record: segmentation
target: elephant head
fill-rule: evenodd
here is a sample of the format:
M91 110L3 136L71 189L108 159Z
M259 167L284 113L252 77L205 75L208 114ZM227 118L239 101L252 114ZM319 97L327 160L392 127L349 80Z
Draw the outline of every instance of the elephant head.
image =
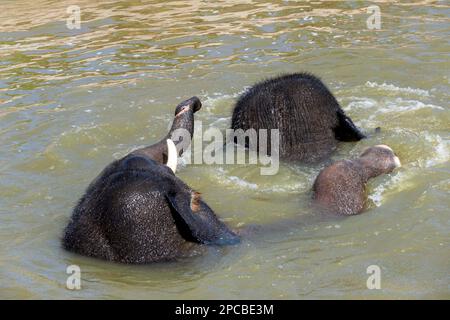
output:
M113 261L129 263L145 263L179 258L192 255L201 244L218 245L234 244L239 242L239 237L217 218L212 209L204 202L199 193L191 188L175 175L177 159L177 146L182 147L183 141L174 142L170 139L162 140L152 146L138 150L111 164L92 182L74 210L71 220L65 230L63 241L64 248L77 253ZM186 128L192 135L193 127L193 113L200 108L200 101L196 98L192 98L178 105L175 114L175 120L169 133L178 128ZM167 154L165 162L163 154Z
M389 146L385 145L377 145L367 148L357 159L347 160L341 160L333 163L322 170L317 177L313 186L313 200L315 207L324 212L345 215L352 215L361 213L366 206L367 200L366 184L370 178L374 178L380 175L389 173L401 165L399 158Z

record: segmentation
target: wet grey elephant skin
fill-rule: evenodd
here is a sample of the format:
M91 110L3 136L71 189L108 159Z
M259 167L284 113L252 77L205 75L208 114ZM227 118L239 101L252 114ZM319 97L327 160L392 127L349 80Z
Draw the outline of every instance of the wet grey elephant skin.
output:
M170 168L162 162L163 154L167 155L169 163L176 154L175 145L163 140L155 145L138 150L112 163L91 183L73 211L72 217L64 232L62 243L65 249L79 254L122 263L145 263L174 260L184 257L193 256L202 251L203 245L227 245L239 242L239 237L220 221L209 206L201 198L199 194L174 175L174 168ZM193 113L201 108L199 98L194 97L182 103L177 107L174 123L171 130L183 127L193 132Z
M342 215L353 215L361 213L365 209L367 198L366 189L366 185L369 180L382 174L386 174L391 172L396 168L401 166L400 160L391 148L386 145L378 145L367 148L358 158L350 160L341 160L333 163L322 170L317 177L313 186L313 200L314 204L321 212Z
M277 77L258 83L245 92L238 100L232 113L232 130L241 129L245 130L252 129L279 129L280 136L279 155L281 159L306 162L316 162L326 158L336 148L338 141L357 141L365 137L344 112L335 98L321 80L309 73L296 73ZM268 154L272 154L268 143Z

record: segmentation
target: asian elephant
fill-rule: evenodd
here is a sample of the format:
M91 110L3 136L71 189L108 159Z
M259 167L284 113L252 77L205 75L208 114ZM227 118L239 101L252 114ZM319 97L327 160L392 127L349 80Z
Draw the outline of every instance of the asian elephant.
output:
M400 160L391 148L386 145L377 145L368 148L356 159L337 161L323 169L319 174L316 179L313 186L313 201L316 207L323 212L344 215L353 215L361 213L364 209L367 201L366 185L369 180L382 174L386 174L392 172L396 168L401 166Z
M124 263L146 263L171 260L193 255L200 251L203 244L220 245L234 244L239 242L239 237L217 218L212 210L202 199L200 195L175 175L177 160L177 147L180 153L189 145L190 140L172 142L171 135L176 129L185 129L192 137L194 113L201 108L200 100L194 97L179 104L176 109L172 127L168 135L158 143L135 151L107 166L90 185L74 209L71 219L65 229L62 242L65 249L84 255Z
M316 162L325 158L336 148L338 141L358 141L366 136L357 128L349 117L344 113L336 99L319 78L307 73L295 73L280 76L258 83L245 92L238 100L233 111L231 128L235 130L240 129L245 131L249 129L279 129L279 155L281 159L306 162ZM267 148L267 153L271 155L270 142Z

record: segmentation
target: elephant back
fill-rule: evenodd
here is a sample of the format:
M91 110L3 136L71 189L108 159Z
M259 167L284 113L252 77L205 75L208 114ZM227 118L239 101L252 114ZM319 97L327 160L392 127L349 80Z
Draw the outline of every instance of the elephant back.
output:
M315 160L329 154L337 144L333 130L338 124L337 112L340 108L339 104L324 84L317 78L308 74L294 74L264 81L254 86L241 96L237 102L232 116L232 129L241 129L245 130L252 129L279 129L280 137L280 156L285 159L300 160Z

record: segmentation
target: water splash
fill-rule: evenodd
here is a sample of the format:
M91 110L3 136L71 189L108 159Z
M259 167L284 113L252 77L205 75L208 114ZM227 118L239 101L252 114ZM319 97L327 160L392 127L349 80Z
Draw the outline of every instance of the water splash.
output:
M399 87L392 84L385 83L379 84L376 82L367 81L365 85L367 87L385 91L398 92L412 94L428 97L430 96L430 94L428 90L421 89L408 87Z

